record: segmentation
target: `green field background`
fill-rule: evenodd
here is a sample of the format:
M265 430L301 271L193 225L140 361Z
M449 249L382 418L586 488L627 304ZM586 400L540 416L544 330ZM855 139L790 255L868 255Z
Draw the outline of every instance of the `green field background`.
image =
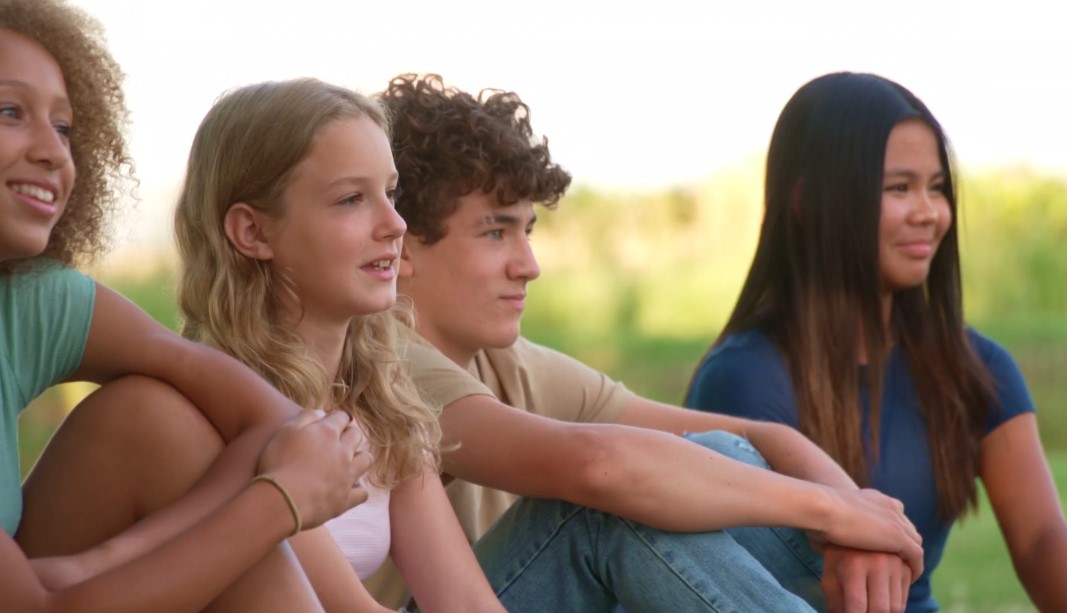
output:
M728 315L753 253L761 215L760 164L755 160L711 175L704 184L652 193L616 193L576 187L554 212L542 212L533 240L544 274L531 286L523 332L529 337L572 354L620 380L639 393L667 402L680 402L692 370ZM1063 178L1017 169L984 169L963 174L960 224L967 320L1010 350L1020 364L1036 402L1042 439L1062 496L1067 490L1067 271L1067 183ZM946 611L1033 611L1015 576L996 523L983 497L983 509L955 529L942 564L934 576L935 592ZM95 273L169 326L177 325L173 294L173 264L165 251L160 254L115 257ZM21 448L24 472L70 406L87 389L67 387L47 392L21 420Z

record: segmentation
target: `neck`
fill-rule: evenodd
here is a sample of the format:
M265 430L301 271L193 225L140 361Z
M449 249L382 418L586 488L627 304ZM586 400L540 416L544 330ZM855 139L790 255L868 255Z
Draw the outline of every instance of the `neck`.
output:
M474 360L478 350L464 347L449 342L445 339L434 333L421 327L416 326L417 331L421 337L449 359L466 370Z
M327 324L311 320L306 317L297 324L296 329L312 357L316 359L323 368L329 381L333 382L338 371L347 336L348 322Z

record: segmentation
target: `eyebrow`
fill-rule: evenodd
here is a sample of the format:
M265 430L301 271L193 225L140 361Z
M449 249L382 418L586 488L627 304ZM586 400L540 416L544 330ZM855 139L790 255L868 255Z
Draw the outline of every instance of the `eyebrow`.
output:
M328 189L343 185L359 185L373 180L370 176L359 176L348 176L342 177L331 182L327 186ZM392 183L397 181L399 177L398 173L394 172L390 174L388 182Z
M480 218L474 223L474 228L491 225L518 226L523 224L520 216L509 213L492 213ZM527 227L532 227L537 221L537 216L535 213L526 224Z
M14 89L27 91L31 90L30 85L26 82L18 80L0 79L0 87L6 87ZM63 96L60 100L60 102L64 111L72 111L73 109L69 99Z
M902 177L907 178L919 178L920 174L914 170L906 169L891 169L883 173L885 179ZM944 170L940 170L931 176L932 179L944 178L946 174Z

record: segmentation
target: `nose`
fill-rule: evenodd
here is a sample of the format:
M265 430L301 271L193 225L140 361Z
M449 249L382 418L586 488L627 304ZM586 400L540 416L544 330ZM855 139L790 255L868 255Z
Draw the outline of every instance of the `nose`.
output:
M47 120L33 122L35 126L31 134L31 145L28 150L27 154L31 162L51 170L57 170L72 163L71 153L67 139L56 131L55 127Z
M915 200L914 206L912 206L910 213L911 223L918 225L936 225L938 221L940 214L941 205L944 201L944 195L939 192L926 191L922 191Z
M530 281L539 277L540 273L540 268L536 258L533 252L531 243L527 236L523 236L521 240L517 241L513 256L509 262L508 269L508 276L512 279Z
M406 223L402 217L395 208L389 198L383 198L383 204L380 208L382 213L378 221L375 226L374 238L379 241L391 241L402 237L406 231Z

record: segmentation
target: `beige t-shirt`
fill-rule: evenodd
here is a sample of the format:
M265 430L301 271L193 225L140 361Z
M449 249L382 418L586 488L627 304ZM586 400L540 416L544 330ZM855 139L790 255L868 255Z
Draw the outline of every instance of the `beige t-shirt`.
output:
M616 423L624 409L635 396L622 384L562 353L521 338L508 349L490 349L479 352L468 369L464 369L421 339L412 340L399 353L410 361L413 377L421 393L428 402L448 410L451 403L471 395L489 395L508 405L536 414L565 421L591 423ZM454 479L445 489L467 537L472 542L476 541L517 498L513 494ZM404 603L399 597L403 584L394 566L388 564L367 583L368 589L385 606L397 606Z

